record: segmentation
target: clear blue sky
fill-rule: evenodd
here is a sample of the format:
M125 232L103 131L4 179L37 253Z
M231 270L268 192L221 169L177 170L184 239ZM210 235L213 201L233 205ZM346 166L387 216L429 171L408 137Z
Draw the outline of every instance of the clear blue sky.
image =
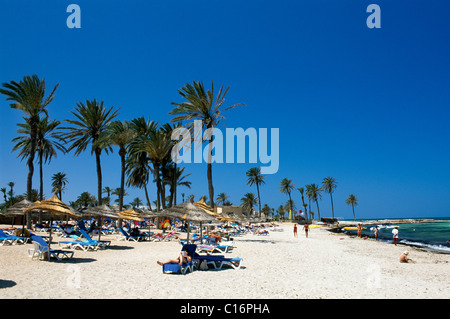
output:
M440 216L450 216L450 133L448 125L450 113L450 25L448 18L450 3L446 0L420 1L319 1L233 1L200 0L186 1L79 1L10 1L0 0L0 82L19 81L25 75L37 74L46 80L48 88L59 82L55 100L48 107L50 118L61 120L72 118L70 112L79 101L96 98L121 109L119 119L126 120L141 116L163 123L170 121L171 102L182 102L177 90L186 83L201 80L230 86L227 104L242 102L247 106L228 112L225 124L229 127L280 128L280 167L278 173L267 177L261 192L262 202L274 207L285 204L287 197L279 192L279 183L284 177L291 178L297 187L312 183L320 184L325 176L334 176L338 183L334 198L336 216L352 218L351 208L344 203L350 192L360 199L356 212L358 218ZM96 195L97 184L94 157L88 153L78 156L61 154L44 168L45 194L51 195L50 176L59 171L66 172L70 183L62 199L72 201L84 190ZM0 131L0 187L14 180L17 193L25 193L27 168L11 151L17 123L22 121L21 112L10 108L4 98L0 98L0 116L2 120ZM226 192L235 205L246 192L257 190L247 186L245 172L255 164L214 164L213 171L215 194ZM116 149L112 155L102 156L103 186L118 187L120 182L120 160ZM207 194L206 164L189 164L186 169L193 184L192 190L180 189L179 193L200 195ZM67 5L75 3L81 7L81 29L70 29L66 27ZM381 30L366 27L367 5L377 3L381 9ZM322 216L331 216L329 195L325 193L319 203ZM128 189L127 203L137 196L144 198L143 190ZM155 186L149 185L151 200L155 200ZM38 188L38 173L36 169L32 187ZM296 190L292 195L299 207L300 195Z

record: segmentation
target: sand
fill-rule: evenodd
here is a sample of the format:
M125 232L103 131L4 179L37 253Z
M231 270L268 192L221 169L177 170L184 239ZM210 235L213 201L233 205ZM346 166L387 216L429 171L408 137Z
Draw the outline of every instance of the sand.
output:
M33 246L29 244L0 247L0 299L51 298L171 298L220 299L261 298L267 299L318 298L421 298L450 298L450 255L435 254L404 246L378 242L331 233L323 229L311 229L309 238L305 238L304 232L299 230L299 238L294 238L291 224L281 224L283 232L273 231L267 236L245 235L234 238L235 248L226 256L243 257L242 268L235 270L230 268L219 270L195 271L186 275L163 274L157 260L162 261L176 257L181 246L178 242L141 242L117 241L115 235L102 236L102 239L112 240L111 247L104 250L84 252L76 249L73 260L60 262L35 261L28 257L26 251ZM410 257L417 263L405 264L399 262L399 257L406 248L410 251ZM55 236L55 241L64 239Z

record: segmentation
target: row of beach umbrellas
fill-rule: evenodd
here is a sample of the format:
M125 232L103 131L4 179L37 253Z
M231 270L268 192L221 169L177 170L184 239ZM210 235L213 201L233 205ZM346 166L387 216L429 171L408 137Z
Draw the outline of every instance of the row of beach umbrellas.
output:
M140 209L133 208L121 211L120 212L117 205L110 206L104 205L93 207L86 207L76 210L61 201L56 194L49 199L33 203L25 199L6 209L6 216L22 215L28 212L45 212L50 213L52 220L55 215L62 215L77 219L89 217L105 217L115 219L120 218L125 220L142 221L146 218L159 217L170 217L191 222L199 222L201 231L202 231L202 223L209 223L211 224L231 221L246 222L250 221L254 222L258 220L249 218L243 215L236 214L232 216L225 214L219 214L203 201L191 203L189 201L163 210L158 212L145 211ZM187 237L189 240L189 226Z

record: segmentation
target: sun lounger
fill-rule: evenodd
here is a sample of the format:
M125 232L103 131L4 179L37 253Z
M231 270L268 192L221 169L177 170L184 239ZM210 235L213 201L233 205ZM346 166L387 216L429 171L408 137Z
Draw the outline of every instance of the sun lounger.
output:
M221 255L200 255L196 253L193 260L197 260L199 264L203 262L206 262L208 266L211 265L217 270L221 270L224 265L230 266L234 269L240 269L241 263L243 259L241 258L226 258L225 256Z
M35 230L37 230L41 232L45 232L49 231L50 228L48 227L43 226L45 225L40 224L36 224L35 226Z
M23 243L21 244L28 242L28 240L31 238L27 237L21 236L10 235L4 232L0 228L0 238L3 238L4 238L3 243L7 242L10 244L14 245L17 243ZM3 239L0 239L1 240Z
M162 269L163 273L174 273L186 275L187 271L193 272L194 266L193 261L193 257L190 262L186 263L181 264L183 265L177 264L163 264ZM187 248L189 256L194 256L197 246L198 245L192 244L185 244L187 245L183 245L182 250Z
M206 252L207 254L211 254L216 252L221 253L226 253L230 251L232 247L231 245L213 245L201 244L203 245L199 245L198 248L200 252Z
M59 246L62 248L66 248L75 249L79 248L83 250L84 251L88 251L89 249L93 250L97 250L99 248L99 244L89 243L85 241L80 237L75 235L71 235L70 237L75 240L71 241L66 240L62 241L59 241Z
M9 245L13 244L13 239L9 238L11 237L6 236L6 234L2 233L4 234L0 234L0 246L3 246L5 244L11 244Z
M31 235L31 239L34 245L34 249L28 249L27 253L32 259L37 258L41 260L45 259L45 255L46 253L50 254L50 258L53 257L60 261L65 258L69 259L73 257L74 251L60 250L50 249L46 241L41 237L30 233Z
M84 230L79 229L86 242L93 244L98 244L100 248L105 248L105 247L110 245L111 243L111 241L103 240L97 241L99 240L93 240L88 233Z
M128 240L128 241L132 240L136 242L139 241L145 240L146 236L144 235L133 236L127 233L124 229L120 228L119 229L120 233L118 237L117 236L117 240Z

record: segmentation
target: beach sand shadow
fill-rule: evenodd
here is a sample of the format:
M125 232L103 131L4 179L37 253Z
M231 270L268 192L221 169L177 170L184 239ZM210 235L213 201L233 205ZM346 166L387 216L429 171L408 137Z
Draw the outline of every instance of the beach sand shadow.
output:
M263 243L270 244L276 244L276 242L275 241L259 239L242 239L238 241L247 242Z
M97 261L97 259L91 258L81 258L73 257L69 259L64 259L60 261L52 260L53 261L58 263L73 264L77 264L88 263Z
M4 288L8 288L12 287L16 285L16 282L9 280L1 280L0 278L0 289Z
M109 246L105 249L112 250L130 250L134 249L134 247L128 246L116 246L110 245L112 246Z

